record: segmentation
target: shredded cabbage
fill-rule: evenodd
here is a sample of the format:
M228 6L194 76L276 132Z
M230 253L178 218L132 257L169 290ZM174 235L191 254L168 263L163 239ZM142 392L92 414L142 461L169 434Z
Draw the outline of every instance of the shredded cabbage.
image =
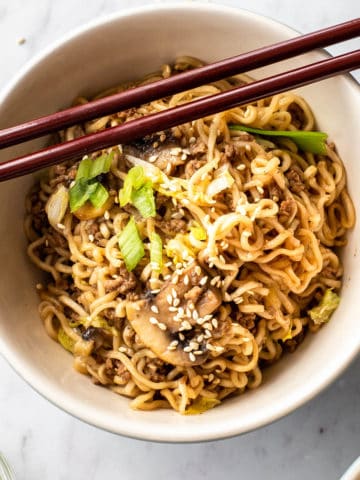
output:
M221 403L219 399L212 398L201 397L197 399L185 410L184 414L187 415L192 415L201 414L207 411L208 410L213 408Z
M325 323L329 321L331 316L338 306L340 302L340 297L334 292L330 289L327 289L325 293L318 306L315 307L308 311L308 313L315 324L318 325Z

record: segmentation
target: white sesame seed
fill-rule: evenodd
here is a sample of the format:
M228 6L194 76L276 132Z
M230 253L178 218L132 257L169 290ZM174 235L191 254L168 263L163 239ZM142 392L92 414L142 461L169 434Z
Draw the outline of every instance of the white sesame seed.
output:
M176 346L168 345L167 348L167 350L172 351L176 350Z
M180 304L180 299L176 298L173 303L174 307L178 307Z
M64 230L65 229L65 225L64 225L60 223L58 223L57 226L59 229Z
M213 318L211 322L214 328L217 328L218 326L218 320L215 318Z
M220 279L220 276L218 275L214 277L213 277L210 282L211 285L214 286L217 284Z
M201 275L202 271L201 267L198 265L197 265L194 270L197 275Z
M187 347L183 347L185 348L183 349L185 353L188 353L192 351L192 348L189 346L185 346Z
M211 372L208 377L209 382L212 382L214 379L215 377Z
M206 346L209 351L214 351L215 349L213 345L209 343L207 343Z
M185 153L184 152L181 156L181 160L183 160L183 161L187 159L187 154Z
M190 344L192 350L197 350L199 348L199 344L197 342L191 341Z
M199 316L198 312L196 311L198 310L193 310L192 314L192 318L195 320L198 320Z
M191 310L193 310L195 307L193 302L191 301L189 301L188 304L188 308Z
M172 262L171 261L167 261L169 262L165 263L165 266L168 267L172 266Z
M175 289L173 287L171 291L172 296L174 299L177 298L177 293Z
M106 210L104 213L104 218L105 220L109 220L110 218L110 213Z
M76 183L74 179L70 184L69 186L70 188L74 187L75 183Z
M180 333L179 332L179 336L178 334L180 340L183 341L185 340L185 338L184 334Z
M221 346L216 346L214 347L216 352L221 353L225 350L225 348Z
M95 238L93 234L89 234L88 237L90 242L93 242Z
M213 329L212 325L208 322L204 324L204 328L210 331Z
M126 348L128 347L120 346L118 350L123 353L127 353L128 349Z
M155 325L159 323L157 318L153 317L150 317L149 319L150 323L154 324Z
M165 281L170 280L171 276L170 274L166 275L165 274L164 279Z
M160 292L160 288L158 289L151 290L152 295L153 294L156 294Z
M196 359L195 355L191 352L189 353L189 357L192 362L196 361Z
M203 340L204 338L204 335L200 334L199 336L198 334L197 340L200 344Z
M199 282L200 285L203 286L207 283L208 277L209 276L204 276Z
M190 144L192 144L196 142L196 139L193 135L191 138L190 136L189 143Z
M161 330L165 331L167 328L167 326L163 323L158 323L158 326Z
M159 155L153 154L155 155L151 155L148 160L149 160L150 163L153 163L157 160L158 156Z
M179 341L177 340L173 340L170 344L171 346L175 346L176 347L178 345Z
M178 274L174 274L172 282L173 284L177 284L179 279L179 278Z
M219 258L222 263L226 263L226 261L223 255L220 255Z
M36 285L36 289L41 290L43 287L44 286L40 283L37 283Z
M202 355L203 354L202 350L197 350L193 352L195 356L196 355Z
M119 277L119 276L115 274L110 276L114 279L118 279Z
M186 274L184 277L183 281L185 285L188 285L189 283L189 276Z
M151 311L155 313L159 313L159 310L157 306L156 305L152 305L151 307Z
M256 188L259 193L262 194L264 193L264 189L260 186L257 186Z
M240 171L245 169L247 167L243 164L241 164L237 166L236 169L238 169Z
M167 302L170 306L171 304L172 306L173 298L169 293L166 297Z
M191 330L192 328L191 323L186 320L184 320L181 324L182 327L187 330Z
M212 337L212 333L208 330L205 330L205 334L204 334L206 338L210 338Z
M177 312L177 307L173 306L169 306L168 310L171 312Z

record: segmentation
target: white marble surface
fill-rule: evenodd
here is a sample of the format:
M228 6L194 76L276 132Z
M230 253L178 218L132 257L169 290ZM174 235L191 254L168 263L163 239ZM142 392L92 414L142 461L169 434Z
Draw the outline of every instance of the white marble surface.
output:
M137 441L116 436L96 429L77 420L50 404L35 392L0 358L0 450L6 455L13 466L18 479L35 480L57 480L121 478L125 480L140 479L198 479L215 480L222 476L230 480L246 478L254 479L319 480L336 480L347 467L360 453L360 384L359 380L360 358L356 360L344 375L324 393L294 413L272 425L244 436L218 442L192 445L168 445ZM0 89L24 63L43 48L69 30L95 17L127 7L149 3L141 0L11 0L0 0ZM331 1L327 0L252 0L227 0L226 4L246 8L270 16L304 32L349 19L360 15L360 0ZM343 53L345 45L329 48L332 53ZM347 44L359 49L360 43L358 39ZM27 40L22 46L17 42L22 38Z

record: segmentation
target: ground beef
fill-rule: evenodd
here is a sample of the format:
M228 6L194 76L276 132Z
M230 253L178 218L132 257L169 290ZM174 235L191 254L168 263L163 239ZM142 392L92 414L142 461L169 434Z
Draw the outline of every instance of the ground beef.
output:
M268 186L269 191L269 195L270 199L274 199L275 197L275 201L278 201L282 196L282 191L278 185L275 182Z
M157 358L153 359L148 359L144 368L144 372L149 379L154 382L161 382L165 380L168 372L169 368L161 359Z
M105 280L104 284L106 293L108 293L116 290L120 294L124 295L130 291L135 290L137 286L137 281L135 276L132 272L128 272L125 267L120 267L118 274L118 278Z
M290 104L288 108L288 112L290 113L292 118L291 122L297 129L301 129L304 125L305 121L305 116L303 111L299 105L294 102Z
M300 344L301 344L305 337L305 329L303 328L300 333L293 338L285 341L283 344L284 349L286 352L293 353Z
M198 155L202 155L206 153L207 151L207 146L199 137L190 147L190 153L195 156Z
M204 165L206 164L206 160L191 160L187 162L185 168L185 177L188 179L192 177L194 173Z
M67 245L67 240L60 233L53 229L49 229L46 234L46 240L48 241L48 245L54 249L58 248L67 249L68 243Z
M254 329L256 325L255 322L256 318L256 314L254 313L249 313L237 312L236 317L236 321L242 326L250 331Z
M289 217L294 213L294 209L296 209L296 202L292 199L288 199L283 201L282 201L280 205L279 214L287 218Z
M289 188L292 192L297 194L305 190L305 185L303 181L303 173L300 168L296 166L292 166L285 174L288 180L289 186Z
M131 374L130 373L122 363L121 360L108 358L105 363L106 367L106 374L111 377L115 377L113 376L121 377L117 379L117 384L119 384L119 380L120 378L121 385L125 385L129 382L131 378Z
M72 165L68 166L65 164L59 164L61 165L56 165L54 168L55 177L54 178L50 180L49 184L53 187L59 184L63 184L67 187L69 187L72 181L74 181L76 176L77 171L77 167L76 165Z
M186 233L187 231L187 224L184 220L180 219L171 219L167 220L163 219L165 220L156 220L156 224L158 228L159 228L168 235L172 236L177 233Z

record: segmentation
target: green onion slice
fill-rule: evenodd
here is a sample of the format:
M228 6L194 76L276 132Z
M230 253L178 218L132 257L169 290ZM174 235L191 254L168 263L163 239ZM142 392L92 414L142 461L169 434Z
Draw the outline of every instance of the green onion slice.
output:
M132 271L136 266L145 254L144 246L139 234L135 221L135 220L132 216L129 222L120 234L118 239L119 247L125 263L126 267L128 271Z
M146 182L141 188L137 190L133 190L131 197L131 202L139 211L143 218L156 217L156 210L154 194L152 186L150 182Z
M97 182L95 191L91 194L89 198L92 204L95 208L99 208L105 203L109 196L109 194L107 190L101 183Z
M119 193L119 198L120 206L124 206L130 202L131 202L131 197L133 190L137 190L145 184L146 179L143 167L139 166L135 166L129 170L125 179L123 187Z
M266 130L239 125L230 125L230 130L239 130L258 135L267 136L283 137L291 139L301 150L316 154L326 154L326 144L327 134L323 132L307 131L290 131Z
M162 242L161 238L157 233L153 232L150 236L150 261L153 267L153 270L158 270L160 271L162 267Z

